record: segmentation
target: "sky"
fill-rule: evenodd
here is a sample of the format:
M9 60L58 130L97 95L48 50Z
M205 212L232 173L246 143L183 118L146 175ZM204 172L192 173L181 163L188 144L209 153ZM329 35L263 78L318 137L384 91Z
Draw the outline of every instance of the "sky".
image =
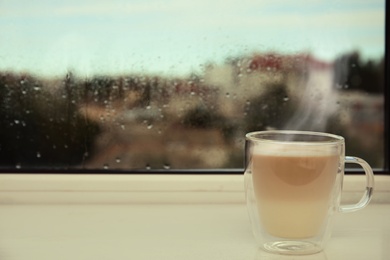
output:
M195 1L179 0L0 0L0 71L27 72L45 76L63 75L69 71L85 77L101 74L145 73L172 75L184 75L201 71L207 63L223 63L227 58L271 51L289 54L304 52L308 52L325 61L331 61L343 53L358 50L364 58L378 58L384 56L384 46L385 0L289 0L199 0Z

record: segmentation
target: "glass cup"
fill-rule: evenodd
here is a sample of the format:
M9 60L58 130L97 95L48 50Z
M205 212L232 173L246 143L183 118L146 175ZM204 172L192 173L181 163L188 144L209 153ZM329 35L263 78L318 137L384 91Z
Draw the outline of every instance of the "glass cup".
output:
M300 131L263 131L246 134L245 155L245 186L247 206L254 236L261 248L267 251L280 254L312 254L323 250L326 243L330 239L332 216L334 212L351 212L364 208L370 201L372 194L374 182L374 177L371 167L363 160L357 157L345 156L345 146L343 137L332 134ZM366 189L360 201L355 205L340 205L345 162L358 164L364 169L366 176Z

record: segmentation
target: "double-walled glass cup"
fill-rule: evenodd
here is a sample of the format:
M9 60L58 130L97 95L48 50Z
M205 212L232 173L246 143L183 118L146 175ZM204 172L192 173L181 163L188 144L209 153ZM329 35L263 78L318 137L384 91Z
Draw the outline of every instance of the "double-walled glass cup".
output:
M374 180L372 169L365 161L357 157L345 156L345 147L344 138L340 136L324 133L297 131L264 131L248 133L246 137L245 164L245 186L247 206L254 235L261 248L267 251L282 254L311 254L321 251L330 237L332 216L335 211L346 212L355 211L364 208L369 202L372 195ZM340 205L345 162L359 164L365 171L367 183L365 191L360 201L355 205Z

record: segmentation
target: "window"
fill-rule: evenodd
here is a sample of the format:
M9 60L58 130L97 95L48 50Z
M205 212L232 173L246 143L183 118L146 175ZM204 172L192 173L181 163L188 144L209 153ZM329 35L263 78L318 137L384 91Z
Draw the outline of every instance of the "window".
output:
M221 172L239 171L243 166L244 134L249 131L271 129L293 129L332 132L346 137L348 154L365 158L375 169L384 170L388 168L388 128L385 124L389 111L385 109L385 1L286 1L181 1L139 0L17 1L6 0L0 3L0 165L2 171L24 172L29 171L104 172L202 170L211 169Z

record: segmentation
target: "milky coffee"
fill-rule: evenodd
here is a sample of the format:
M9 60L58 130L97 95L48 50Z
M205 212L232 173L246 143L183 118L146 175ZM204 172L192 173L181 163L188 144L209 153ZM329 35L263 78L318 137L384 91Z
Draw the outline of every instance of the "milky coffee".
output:
M253 183L257 202L260 221L268 233L274 236L288 238L305 238L312 237L320 232L328 213L332 191L334 185L339 164L339 155L334 151L294 149L289 150L265 151L254 152L252 156L252 165Z

